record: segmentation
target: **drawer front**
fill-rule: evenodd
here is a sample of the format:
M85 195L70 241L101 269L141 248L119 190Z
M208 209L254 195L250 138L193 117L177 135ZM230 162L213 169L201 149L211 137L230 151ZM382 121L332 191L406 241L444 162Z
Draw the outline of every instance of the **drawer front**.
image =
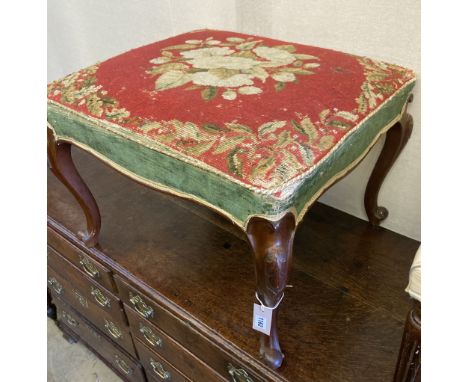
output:
M137 339L135 342L139 356L145 370L147 376L157 381L184 382L191 381L187 378L168 362L150 350ZM205 381L203 380L198 380L194 379L194 381Z
M116 319L89 302L85 296L71 284L56 272L52 268L48 267L48 285L54 297L59 297L69 304L77 311L89 320L112 340L118 344L132 355L136 356L132 338L127 324L117 320Z
M193 355L179 344L148 321L142 318L134 311L130 307L125 307L129 319L131 332L134 339L138 339L154 352L166 359L180 371L195 381L217 382L222 381L228 381L214 371L202 361Z
M56 298L54 301L57 307L57 318L60 323L68 327L71 331L75 333L88 345L92 348L126 379L130 381L141 382L145 381L142 369L138 362L120 350L110 341L96 328L63 302Z
M230 381L233 377L233 373L238 374L246 375L245 380L249 382L261 381L266 380L251 370L192 328L188 322L183 321L152 300L132 286L131 286L118 276L115 276L117 286L119 290L121 299L127 311L132 310L138 316L144 318L168 335L222 376Z
M86 254L77 247L61 237L50 228L48 228L47 239L48 245L54 249L63 256L68 259L71 263L84 272L97 282L110 291L116 292L116 288L113 279L111 271L103 265Z
M121 304L120 299L92 279L77 268L53 249L49 247L48 250L48 266L55 270L61 275L66 275L66 279L85 297L89 303L93 304L98 308L108 313L121 323L126 323L126 319Z

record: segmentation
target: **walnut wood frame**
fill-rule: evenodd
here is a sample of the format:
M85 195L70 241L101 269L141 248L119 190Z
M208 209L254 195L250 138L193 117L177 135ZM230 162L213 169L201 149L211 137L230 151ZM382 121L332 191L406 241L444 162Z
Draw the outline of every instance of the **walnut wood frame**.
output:
M253 217L249 220L246 230L246 236L252 247L255 260L256 282L256 292L264 304L269 307L274 307L282 298L290 272L292 261L292 246L297 223L293 214L289 212L276 222L260 217ZM86 217L87 225L87 232L82 235L82 239L89 248L97 245L101 223L101 219L98 206L88 187L80 176L71 158L71 143L56 140L53 133L49 128L48 133L48 155L50 168L60 181L68 188L80 205ZM370 223L375 226L379 225L388 215L387 209L378 205L378 194L386 176L406 144L412 132L412 117L408 114L406 105L400 120L387 131L384 146L368 182L364 199L365 207ZM280 346L277 323L278 308L273 311L271 331L269 336L261 334L260 343L260 355L264 362L275 370L281 366L284 356ZM357 164L356 163L345 175L350 172ZM413 99L410 95L408 103Z

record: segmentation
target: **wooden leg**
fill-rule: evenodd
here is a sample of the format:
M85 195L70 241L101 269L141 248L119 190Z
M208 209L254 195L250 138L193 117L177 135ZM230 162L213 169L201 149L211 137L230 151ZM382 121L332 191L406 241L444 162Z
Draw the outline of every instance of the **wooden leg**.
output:
M420 307L420 303L416 302L417 306L408 313L399 354L397 365L394 377L394 382L419 382L421 379L421 328Z
M281 219L277 221L271 221L257 217L252 218L249 222L247 228L247 235L254 252L256 269L256 291L258 296L266 307L273 307L279 303L284 293L290 270L292 261L292 248L294 235L296 227L294 215L289 213ZM274 369L280 368L284 357L279 343L277 323L278 307L273 312L271 330L270 335L261 334L260 355L264 362Z
M87 233L81 234L81 238L88 247L93 247L97 244L101 223L101 218L98 206L94 198L89 189L79 174L72 160L71 153L71 145L66 142L56 141L55 137L52 131L48 128L48 159L50 168L55 175L67 188L73 195L81 207L86 217L87 225Z
M405 146L411 134L413 125L412 117L405 112L402 119L387 131L384 146L376 163L373 171L369 179L365 193L365 208L369 221L372 225L377 226L388 216L388 210L384 207L378 205L378 195L382 184L387 174L394 163Z

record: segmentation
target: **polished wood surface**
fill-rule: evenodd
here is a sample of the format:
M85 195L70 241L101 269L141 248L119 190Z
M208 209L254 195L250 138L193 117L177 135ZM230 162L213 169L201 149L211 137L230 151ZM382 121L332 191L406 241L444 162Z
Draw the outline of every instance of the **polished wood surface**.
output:
M103 223L99 244L94 248L80 248L160 303L219 348L242 362L237 367L247 366L253 380L296 381L388 381L392 379L409 301L404 291L407 281L407 273L419 243L318 203L313 206L296 232L294 255L289 283L278 319L281 330L281 346L286 357L279 371L273 371L258 361L258 334L251 329L252 303L256 286L249 245L228 222L197 206L147 189L114 172L95 159L77 150L73 150L74 159L85 181L93 184L94 194L101 208ZM49 225L80 247L80 240L71 235L86 226L81 210L67 190L53 177L49 177Z
M256 292L260 303L273 309L272 314L271 327L269 335L261 333L260 341L260 357L273 369L279 368L283 362L284 356L280 347L277 323L280 304L283 298L292 263L294 234L296 229L295 219L293 213L288 213L278 221L271 221L257 217L250 219L247 229L247 235L254 252L256 283Z

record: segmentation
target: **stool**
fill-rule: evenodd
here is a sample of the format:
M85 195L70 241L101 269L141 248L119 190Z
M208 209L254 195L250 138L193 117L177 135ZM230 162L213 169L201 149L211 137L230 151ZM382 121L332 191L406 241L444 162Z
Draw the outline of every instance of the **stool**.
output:
M407 110L415 80L414 72L399 66L326 49L226 31L197 30L138 48L78 71L48 85L48 159L52 171L74 196L82 208L87 219L87 231L80 236L89 247L97 245L101 223L99 209L93 196L72 162L71 145L82 148L121 173L151 188L182 197L206 206L225 216L244 231L253 249L256 274L256 295L263 309L270 308L270 321L261 336L260 355L271 368L279 368L284 357L279 344L277 321L278 307L283 297L291 265L293 240L296 228L308 209L326 189L353 169L382 135L386 134L385 144L369 180L364 198L366 211L371 225L377 225L389 215L386 209L378 205L378 193L387 173L410 137L413 121Z

